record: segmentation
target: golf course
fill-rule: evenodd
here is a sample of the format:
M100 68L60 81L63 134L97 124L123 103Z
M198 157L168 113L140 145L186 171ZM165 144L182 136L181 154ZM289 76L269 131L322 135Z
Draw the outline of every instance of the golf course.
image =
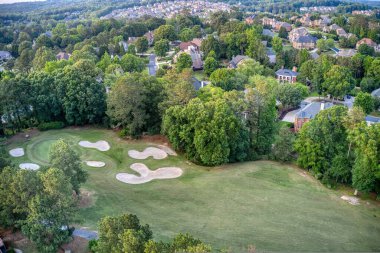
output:
M114 131L94 128L67 128L62 130L52 130L44 132L35 132L28 137L11 138L7 146L7 150L22 148L26 154L11 158L17 167L22 163L33 163L41 167L49 166L49 148L56 140L63 139L79 154L89 177L82 189L83 194L86 198L80 208L77 227L84 227L90 230L97 230L97 223L103 216L127 213L136 214L142 223L150 225L156 239L166 241L180 232L187 232L218 249L223 249L238 253L252 244L260 251L315 251L319 252L366 251L380 251L380 203L369 199L361 199L358 205L353 205L341 199L342 195L351 195L353 190L329 190L306 172L292 165L285 165L270 161L261 161L233 164L217 167L202 167L187 161L183 155L170 152L159 157L142 152L160 149L161 145L169 146L159 138L151 138L139 140L123 140ZM147 171L149 178L138 183L126 183L116 178L119 173L127 173L128 179L139 177L138 169L131 169L131 165L141 163L139 169ZM83 140L92 143L104 141L110 146L100 150L79 145ZM161 168L174 170L175 176L164 178L151 176L155 171ZM99 167L86 165L86 161L102 162ZM131 158L131 150L145 159Z

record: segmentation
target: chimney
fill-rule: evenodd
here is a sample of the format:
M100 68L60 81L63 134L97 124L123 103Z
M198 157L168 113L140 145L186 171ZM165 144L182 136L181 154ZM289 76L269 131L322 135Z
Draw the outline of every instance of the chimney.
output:
M295 65L292 69L292 71L297 72L297 67Z

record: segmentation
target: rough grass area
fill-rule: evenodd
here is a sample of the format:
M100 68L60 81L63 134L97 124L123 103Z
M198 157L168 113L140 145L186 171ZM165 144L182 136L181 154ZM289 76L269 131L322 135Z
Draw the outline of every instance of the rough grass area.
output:
M278 251L315 251L319 252L356 251L380 251L380 203L369 200L361 201L361 205L354 206L340 199L343 194L339 191L329 190L305 173L297 168L267 161L250 162L230 165L214 168L206 168L195 165L185 160L183 156L171 156L162 160L149 159L136 161L128 156L128 150L132 149L141 150L152 145L145 140L137 141L126 141L118 138L116 133L107 130L79 128L75 129L53 130L38 134L29 141L23 142L21 138L11 143L8 148L25 147L26 157L13 158L14 162L33 162L42 165L47 164L49 147L53 141L62 138L71 143L73 148L79 152L83 161L88 160L104 161L107 165L102 168L92 168L84 165L90 176L84 187L85 191L91 192L92 201L80 210L81 225L95 230L100 218L106 215L117 215L127 212L137 214L142 223L150 224L156 239L167 240L178 232L188 232L200 238L217 249L230 249L234 252L242 252L249 245L255 245L257 250ZM139 185L129 185L116 180L115 175L120 172L135 173L128 167L135 162L143 162L151 169L173 166L182 168L185 172L179 179L159 180ZM106 152L83 148L76 144L81 140L95 141L107 140L112 148Z

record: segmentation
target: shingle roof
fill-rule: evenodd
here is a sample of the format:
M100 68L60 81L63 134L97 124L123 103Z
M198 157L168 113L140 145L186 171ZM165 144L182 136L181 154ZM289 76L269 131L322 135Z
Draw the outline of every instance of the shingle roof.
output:
M323 103L323 109L327 109L333 106L333 104L328 102L326 103L316 102L312 102L296 113L296 118L301 118L312 119L321 111L321 107Z
M370 94L373 96L375 96L380 97L380 88L375 90Z
M368 116L365 117L366 122L376 123L380 123L380 117L376 117L368 115Z
M235 69L237 66L241 61L250 58L247 56L242 55L238 55L234 57L233 57L231 61L230 60L230 65L234 67Z
M276 75L287 76L298 76L299 74L300 73L287 69L280 69L276 71Z
M301 36L295 39L295 42L300 43L315 43L317 40L318 39L310 35L304 35L306 36Z

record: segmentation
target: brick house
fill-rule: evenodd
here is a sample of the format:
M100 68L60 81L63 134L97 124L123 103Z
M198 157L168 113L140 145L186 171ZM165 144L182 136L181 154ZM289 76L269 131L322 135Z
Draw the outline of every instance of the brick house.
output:
M329 103L321 102L313 102L305 106L299 111L298 111L295 116L294 129L297 133L302 127L303 125L304 124L312 119L314 119L319 112L325 109L327 109L333 106L333 104L328 102Z
M365 44L366 44L371 47L373 47L373 48L377 46L377 45L372 39L368 38L364 38L360 40L359 40L356 45L357 50L358 49L360 45Z
M295 39L292 43L293 48L298 49L314 49L316 46L317 38L314 37L310 35L304 35L306 36L301 36Z
M299 74L299 73L295 71L297 71L296 67L295 67L291 70L282 68L276 71L276 78L280 83L284 83L286 82L290 83L294 83L297 81L297 77Z

